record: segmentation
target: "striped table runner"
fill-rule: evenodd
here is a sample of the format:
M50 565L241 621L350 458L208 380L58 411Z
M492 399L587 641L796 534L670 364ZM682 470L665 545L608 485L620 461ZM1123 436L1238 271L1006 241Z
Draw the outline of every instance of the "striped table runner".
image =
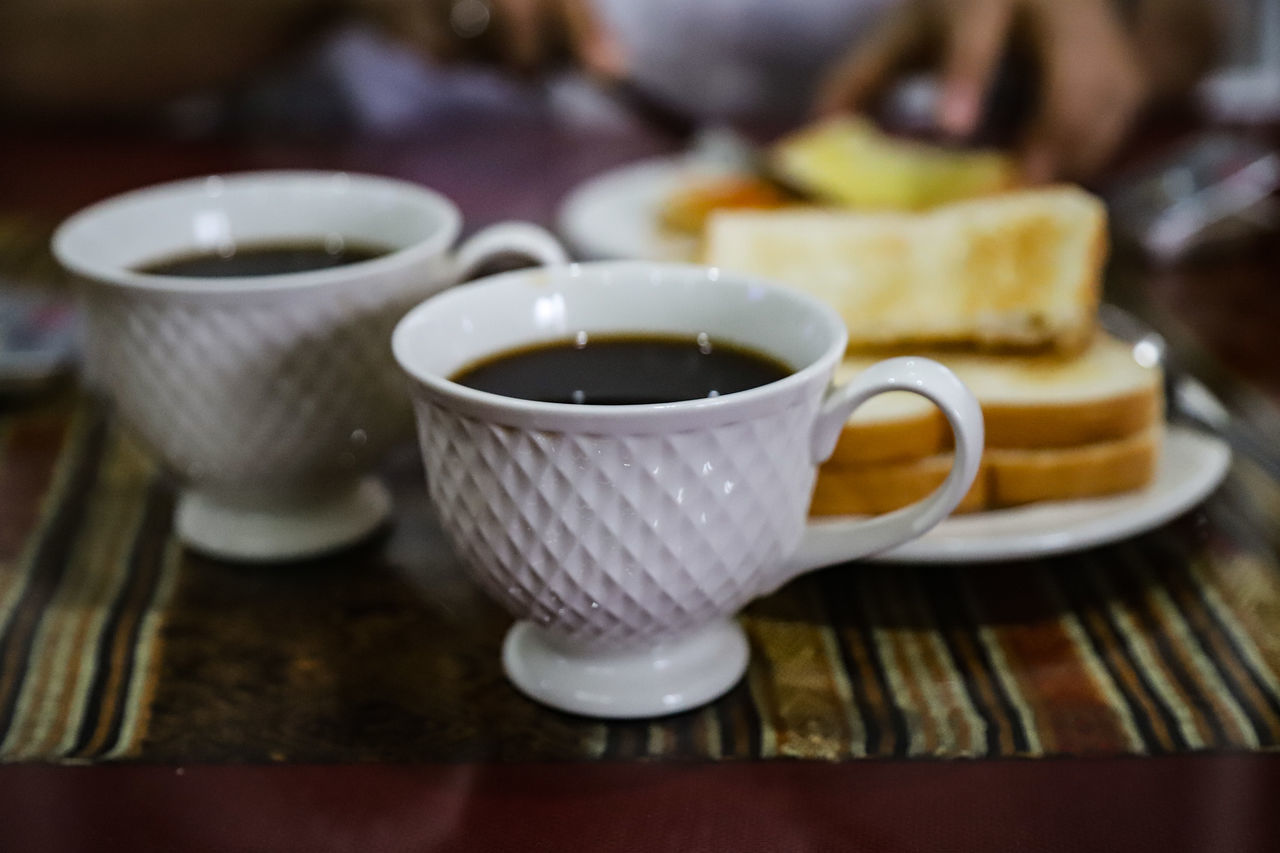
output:
M958 567L856 565L815 572L752 604L741 617L754 647L749 675L731 694L705 709L654 722L604 724L547 711L513 693L498 669L498 645L507 621L462 575L431 521L409 447L385 471L397 495L398 516L390 534L345 554L289 568L237 567L186 554L171 536L172 488L146 453L91 401L59 399L0 416L0 757L8 761L52 760L265 761L661 758L1049 756L1273 748L1280 740L1280 572L1276 557L1280 487L1239 467L1222 491L1199 510L1160 530L1111 547L1039 561Z
M816 758L1102 755L1274 749L1280 738L1280 485L1242 460L1208 503L1168 526L1114 546L1043 560L957 567L851 565L808 574L747 608L741 618L753 644L749 674L730 694L706 708L662 720L606 724L547 711L513 692L498 668L499 643L509 620L464 577L431 519L414 447L403 447L383 471L397 499L394 525L380 538L328 559L287 567L230 566L185 552L172 538L173 487L150 456L94 401L67 389L31 401L0 403L0 761L342 761ZM0 221L0 273L55 277L43 248L44 232Z
M166 535L157 535L157 523L167 530L169 503L157 486L155 465L131 442L109 433L102 420L81 410L67 416L57 410L4 421L0 462L0 685L0 755L9 760L112 757L124 754L137 739L157 671L151 658L159 618L176 576L176 561L164 558Z

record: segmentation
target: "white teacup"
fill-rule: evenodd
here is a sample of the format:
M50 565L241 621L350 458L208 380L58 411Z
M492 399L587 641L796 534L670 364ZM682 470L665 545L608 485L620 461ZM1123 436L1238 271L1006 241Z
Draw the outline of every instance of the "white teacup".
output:
M828 387L847 342L843 324L834 311L812 298L757 280L696 266L619 262L536 269L496 276L434 296L408 313L393 333L393 351L410 377L430 498L457 553L484 588L521 620L508 632L503 653L507 675L528 695L563 710L607 717L649 716L688 709L718 696L740 679L747 662L747 640L731 616L743 605L814 565L794 556L803 535L817 464L829 456L848 414L860 403L881 392L908 389L938 403L955 430L956 464L941 488L916 505L865 522L859 546L826 561L852 560L919 536L949 514L967 491L976 473L983 445L983 420L976 400L949 370L924 358L896 358L881 362L842 387ZM696 336L756 350L795 369L791 375L766 385L717 397L664 404L611 406L537 402L487 393L450 381L461 369L500 353L541 343L572 340L581 333Z
M122 416L184 483L174 522L180 539L199 550L231 559L276 560L310 556L358 540L381 524L390 509L388 493L368 472L389 444L412 434L412 418L387 341L397 319L413 304L451 284L494 254L513 250L547 263L564 262L556 240L530 224L506 223L484 230L454 251L461 224L458 209L440 194L406 182L344 173L285 171L201 178L151 187L103 201L71 217L56 232L52 247L62 265L85 280L86 378L112 396ZM373 244L391 251L370 261L304 272L224 278L199 278L139 273L140 266L177 256L238 246L324 240Z

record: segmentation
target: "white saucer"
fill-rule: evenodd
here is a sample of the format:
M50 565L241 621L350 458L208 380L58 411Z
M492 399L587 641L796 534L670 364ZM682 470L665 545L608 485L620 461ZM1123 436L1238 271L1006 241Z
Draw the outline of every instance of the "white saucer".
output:
M587 260L628 259L687 261L696 256L696 240L670 234L659 227L659 212L663 201L675 190L692 179L726 173L725 169L709 162L688 157L663 157L643 160L604 172L580 184L566 196L559 210L558 229L576 255Z
M869 559L880 562L966 563L1016 560L1076 551L1117 541L1155 528L1198 504L1220 484L1231 462L1231 452L1225 443L1205 433L1173 425L1167 427L1155 481L1142 491L1104 498L1035 504L1017 508L955 516L944 521L921 538ZM819 519L810 523L801 546L802 558L805 565L830 565L842 562L840 554L850 547L850 531L857 519Z

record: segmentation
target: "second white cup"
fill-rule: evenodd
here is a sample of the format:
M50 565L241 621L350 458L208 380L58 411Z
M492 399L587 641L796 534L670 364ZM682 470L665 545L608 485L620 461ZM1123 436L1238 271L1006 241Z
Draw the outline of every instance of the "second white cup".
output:
M52 246L59 261L82 280L87 332L85 363L90 380L109 394L121 416L183 483L174 525L181 540L202 552L237 560L288 560L310 556L356 541L380 525L391 507L384 485L368 474L390 444L411 435L411 414L386 342L398 317L423 298L458 281L492 255L515 251L544 263L562 263L566 256L551 235L529 224L493 225L454 250L462 221L456 206L438 193L407 182L341 172L264 172L202 178L151 187L103 201L71 217L56 232ZM297 272L206 278L144 271L150 265L176 256L230 253L263 244L373 244L381 256L348 265Z

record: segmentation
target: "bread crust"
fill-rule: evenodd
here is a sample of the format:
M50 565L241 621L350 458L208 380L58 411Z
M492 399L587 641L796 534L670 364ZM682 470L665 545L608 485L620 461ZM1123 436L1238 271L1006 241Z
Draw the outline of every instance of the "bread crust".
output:
M1037 405L1033 406L992 403L983 406L987 446L1003 449L1040 449L1073 447L1120 439L1142 431L1159 421L1163 413L1162 396L1157 386L1097 401Z
M1155 478L1164 428L1159 422L1126 438L1074 447L1043 449L986 449L974 485L955 512L961 513L1015 506L1034 502L1095 497L1140 489ZM813 516L866 515L894 511L924 497L940 485L951 467L953 455L945 453L919 459L856 465L823 465L819 470L809 513Z
M935 409L916 418L861 423L847 422L838 439L835 449L825 465L833 467L870 463L915 460L926 458L946 450L953 441L949 426L940 411Z
M1158 367L1142 366L1133 356L1131 344L1101 333L1088 351L1077 356L1002 356L948 351L923 353L951 367L976 395L984 415L987 447L998 449L1044 449L1079 446L1120 439L1141 432L1163 419L1163 374ZM873 399L847 420L828 465L837 466L920 459L950 450L953 438L941 411L922 398L900 394ZM846 358L836 374L837 381L848 380L879 359L877 355L864 353Z
M1081 447L1047 451L1008 450L992 452L988 472L988 505L995 508L1051 500L1066 500L1107 495L1135 490L1149 483L1155 476L1161 441L1161 429L1152 429L1128 438Z
M1162 419L1163 401L1158 385L1130 393L1092 401L1036 404L982 403L986 434L985 445L993 449L1035 449L1068 448L1121 439L1146 430ZM941 412L934 409L915 417L893 420L865 422L851 421L846 424L826 465L833 468L855 465L921 459L950 450L954 439Z
M943 482L951 469L952 455L945 454L904 462L820 470L810 507L810 516L873 515L891 511L911 504L927 496ZM989 479L984 462L972 486L955 511L959 513L978 511L989 505Z

